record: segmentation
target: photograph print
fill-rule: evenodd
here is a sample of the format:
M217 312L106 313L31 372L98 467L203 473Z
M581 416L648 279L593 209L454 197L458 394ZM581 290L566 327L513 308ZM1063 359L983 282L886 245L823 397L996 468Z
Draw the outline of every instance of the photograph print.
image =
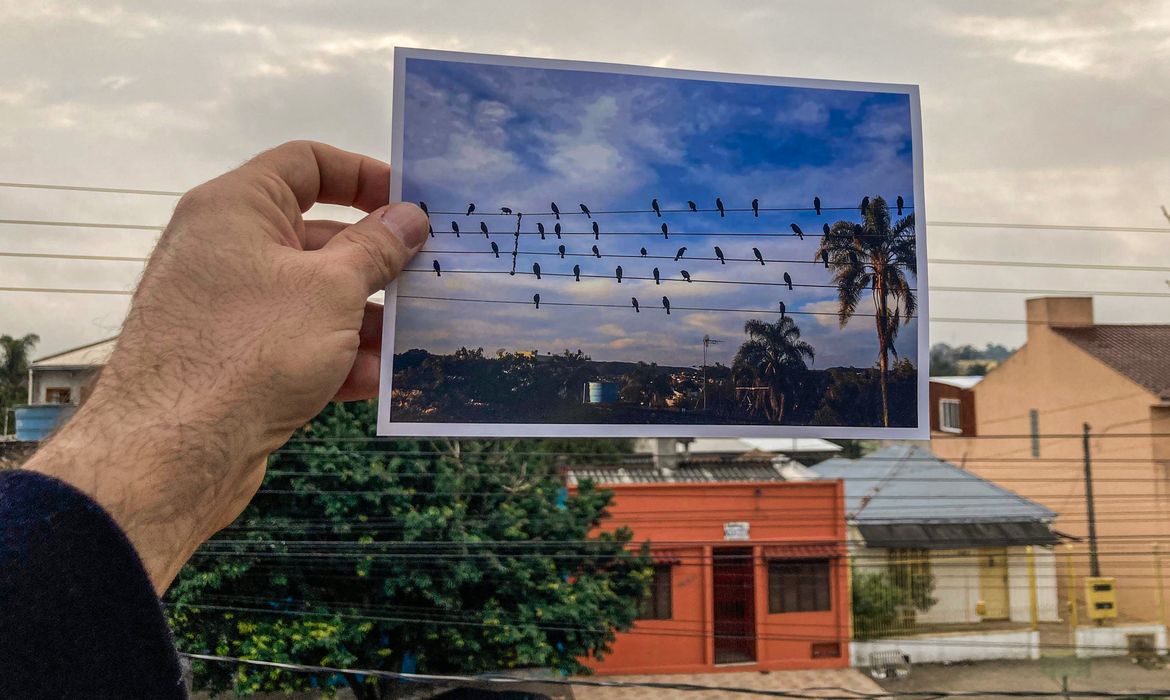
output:
M925 437L926 287L919 109L916 87L719 74L640 67L400 49L396 51L391 198L417 203L429 216L430 241L387 292L379 421L381 435L456 436L616 436Z

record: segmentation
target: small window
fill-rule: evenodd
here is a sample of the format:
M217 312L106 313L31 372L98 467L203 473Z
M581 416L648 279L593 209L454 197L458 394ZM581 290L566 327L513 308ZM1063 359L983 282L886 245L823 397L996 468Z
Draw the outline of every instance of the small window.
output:
M45 392L45 402L51 404L67 404L71 403L71 389L67 387L48 387Z
M1040 457L1040 446L1039 427L1038 423L1039 419L1038 410L1034 409L1030 409L1029 413L1031 440L1031 456L1035 458Z
M648 595L643 599L638 618L646 620L669 620L672 616L671 596L672 590L672 567L668 564L661 564L653 566L653 577Z
M960 401L955 399L939 399L939 420L940 430L945 432L962 433L960 413Z
M810 647L810 656L815 659L820 658L841 658L841 650L839 642L813 642Z
M768 595L769 601L769 613L813 612L831 610L830 561L826 560L771 560L769 564Z

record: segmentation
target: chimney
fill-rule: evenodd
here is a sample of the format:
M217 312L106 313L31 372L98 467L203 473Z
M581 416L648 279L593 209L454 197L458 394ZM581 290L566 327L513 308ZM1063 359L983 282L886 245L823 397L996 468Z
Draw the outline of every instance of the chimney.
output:
M1094 325L1092 297L1041 297L1026 300L1026 310L1027 330L1030 340L1034 331L1041 326L1048 328L1057 327L1081 327Z

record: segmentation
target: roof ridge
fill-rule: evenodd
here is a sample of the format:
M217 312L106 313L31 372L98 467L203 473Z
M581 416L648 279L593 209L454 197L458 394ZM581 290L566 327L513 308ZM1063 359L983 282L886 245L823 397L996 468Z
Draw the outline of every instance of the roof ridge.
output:
M84 350L113 341L117 340L119 336L115 335L98 341L68 349L49 355L44 356L31 360L30 365L53 359L76 352Z

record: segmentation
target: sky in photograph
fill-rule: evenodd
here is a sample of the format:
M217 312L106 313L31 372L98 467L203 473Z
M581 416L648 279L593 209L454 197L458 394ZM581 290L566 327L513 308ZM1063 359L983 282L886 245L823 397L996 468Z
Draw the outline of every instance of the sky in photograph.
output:
M1170 4L1165 0L924 2L913 0L861 3L848 0L745 0L736 3L512 0L399 1L180 3L167 0L0 0L0 181L183 191L288 138L312 138L389 160L393 48L400 46L648 65L723 72L921 85L926 219L935 222L986 222L1170 228L1158 208L1170 202ZM927 230L932 259L1170 266L1164 234L933 226ZM127 296L2 291L0 295L0 333L41 335L38 355L116 335L127 308ZM1170 292L1168 273L934 264L928 276L931 286L1043 290ZM0 219L163 225L175 203L171 197L0 188ZM154 231L0 224L0 252L143 257L151 250ZM0 256L2 286L128 291L138 282L141 262L50 260ZM934 291L929 310L938 319L1023 319L1024 293ZM934 320L931 341L1021 344L1026 326ZM1098 320L1117 323L1167 322L1167 298L1099 296L1095 305ZM473 170L489 174L511 167L483 153ZM584 197L606 200L607 192L585 192L576 185L564 195L572 208ZM322 206L310 214L353 221L357 213ZM709 187L744 193L745 185L701 178ZM673 143L663 141L661 159L668 160ZM578 174L564 161L566 183Z
M840 330L830 271L813 261L823 223L857 219L862 196L902 197L913 207L913 180L910 99L904 94L790 87L533 67L504 66L417 58L406 61L402 198L427 203L436 235L400 286L401 299L397 323L396 352L418 347L446 355L462 346L555 352L581 350L595 359L699 365L704 334L724 342L709 349L708 361L729 364L744 337L743 324L749 318L777 319L776 314L718 311L722 309L777 311L782 300L817 353L816 366L872 366L878 353L872 317L858 316ZM524 213L515 276L510 275L516 218L499 215L502 206ZM916 358L916 323L902 332L902 356ZM551 201L561 209L562 239L556 239ZM519 304L480 303L437 299L485 299L523 302ZM771 209L810 209L818 196L824 211L767 211ZM802 240L791 231L791 223L812 234ZM755 198L763 209L757 217L749 208ZM726 217L716 212L716 197L725 204ZM786 272L794 279L792 292L782 282ZM664 212L659 216L650 209L656 198ZM858 313L873 314L872 303L865 303ZM671 301L672 314L665 314L663 295ZM714 247L719 246L727 263L719 263ZM689 212L688 200L695 201L701 211ZM609 304L602 308L558 304ZM582 215L581 202L596 215ZM436 260L446 275L432 272Z

